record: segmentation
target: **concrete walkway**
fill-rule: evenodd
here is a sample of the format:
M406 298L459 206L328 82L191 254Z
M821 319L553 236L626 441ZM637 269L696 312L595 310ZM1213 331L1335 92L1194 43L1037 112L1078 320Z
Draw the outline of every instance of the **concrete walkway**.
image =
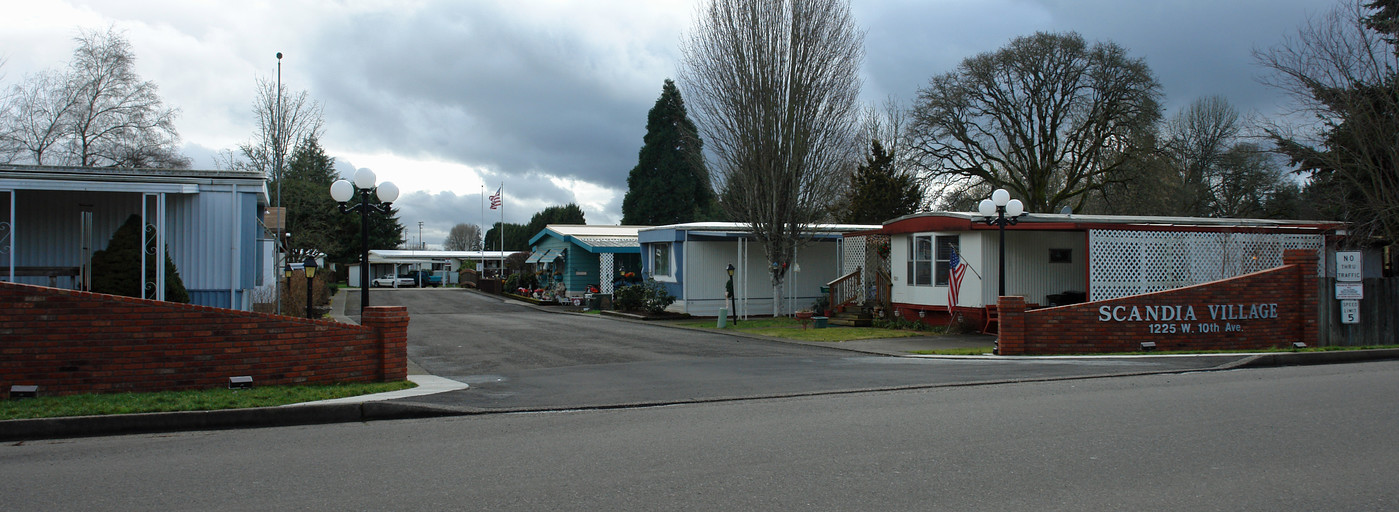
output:
M417 387L398 391L295 404L283 406L346 404L388 400L428 395L469 388L469 384L431 375L410 359L408 363L408 380L415 383ZM351 293L359 293L359 288L340 288L335 295L331 297L330 317L340 323L358 324L345 314L346 297Z

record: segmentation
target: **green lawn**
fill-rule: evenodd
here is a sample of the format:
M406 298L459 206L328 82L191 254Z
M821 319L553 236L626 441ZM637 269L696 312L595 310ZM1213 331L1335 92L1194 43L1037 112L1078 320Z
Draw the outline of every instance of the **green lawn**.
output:
M1159 351L1145 352L1141 351L1108 353L1078 354L1052 354L1056 355L1088 355L1109 356L1132 355L1199 355L1253 353L1311 352L1343 351L1348 350L1387 349L1399 348L1399 344L1385 346L1334 346L1305 348L1301 349L1291 348L1270 348L1254 350L1200 350L1178 351ZM921 355L978 355L991 353L994 347L989 346L982 348L972 348L914 351L910 353Z
M736 325L730 323L724 330L734 330L746 333L806 341L827 342L836 342L869 339L906 337L926 335L930 333L908 330L900 330L870 327L855 327L833 326L822 329L816 329L808 325L806 329L802 328L801 323L794 319L785 317L742 320ZM719 330L715 319L678 321L677 325L710 330Z
M0 401L0 420L73 416L125 414L156 412L201 411L274 406L394 391L416 387L414 383L406 381L385 383L352 383L306 386L266 386L243 390L219 389L133 393L90 394L16 399Z

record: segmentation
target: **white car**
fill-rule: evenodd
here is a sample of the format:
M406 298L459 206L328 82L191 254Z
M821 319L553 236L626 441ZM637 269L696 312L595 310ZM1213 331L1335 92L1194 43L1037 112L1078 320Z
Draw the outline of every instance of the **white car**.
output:
M416 280L410 276L401 276L397 277L387 276L374 279L370 282L372 287L395 287L395 283L399 287L412 287L416 286Z

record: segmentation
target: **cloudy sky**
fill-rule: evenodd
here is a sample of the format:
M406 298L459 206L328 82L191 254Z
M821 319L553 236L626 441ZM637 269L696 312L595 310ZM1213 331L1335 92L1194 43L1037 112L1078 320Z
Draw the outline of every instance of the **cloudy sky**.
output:
M176 126L196 167L213 167L213 155L249 139L255 127L251 108L257 79L276 77L276 52L283 52L282 81L290 90L305 90L323 105L327 125L322 144L344 169L369 168L404 191L398 202L410 242L417 242L419 221L426 244L437 245L457 222L488 224L500 213L481 209L481 196L505 184L505 221L522 223L543 207L577 201L591 224L617 224L628 171L635 165L648 111L660 93L663 80L677 75L680 41L691 25L698 0L309 1L201 0L142 1L0 0L0 85L8 86L27 74L67 64L79 29L117 28L125 33L137 56L137 73L157 84L167 104L182 110ZM952 70L964 58L1001 47L1014 37L1040 31L1078 31L1090 40L1112 40L1148 62L1163 86L1168 116L1197 97L1222 94L1243 112L1268 115L1280 109L1283 97L1259 84L1251 50L1275 45L1301 24L1333 8L1339 0L851 0L856 22L867 31L863 99L874 104L891 97L908 104L931 76Z

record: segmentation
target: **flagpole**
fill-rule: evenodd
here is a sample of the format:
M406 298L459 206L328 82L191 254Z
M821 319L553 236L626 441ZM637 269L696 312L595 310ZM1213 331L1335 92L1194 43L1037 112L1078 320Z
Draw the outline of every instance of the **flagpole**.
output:
M484 191L484 180L481 185L481 192L480 196L481 200L481 206L480 208L482 220L480 227L484 227L485 222L484 211L484 204L486 197ZM484 252L484 232L480 232L478 227L478 236L482 236L482 247L479 248ZM481 261L481 269L484 270L484 260Z
M504 233L505 229L504 216L503 185L503 180L498 191L501 212L500 231L499 235L500 237L500 261L501 277L503 280L505 276L504 255Z

